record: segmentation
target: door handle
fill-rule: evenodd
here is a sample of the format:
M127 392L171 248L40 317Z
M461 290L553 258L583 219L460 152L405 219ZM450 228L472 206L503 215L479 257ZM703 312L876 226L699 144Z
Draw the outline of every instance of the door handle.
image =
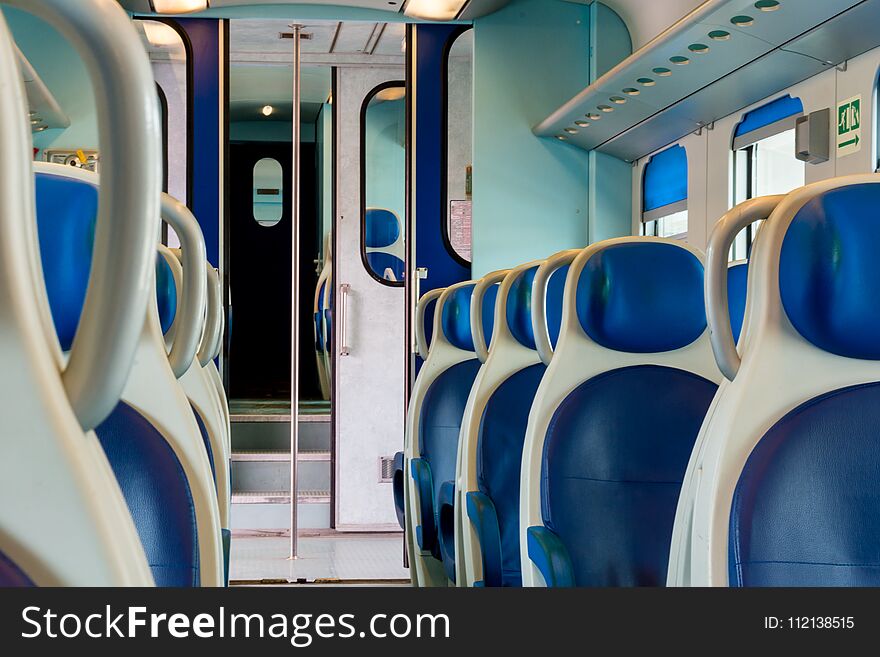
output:
M351 350L348 341L348 332L347 321L349 297L351 288L351 284L340 284L340 315L339 319L340 343L339 356L350 356Z

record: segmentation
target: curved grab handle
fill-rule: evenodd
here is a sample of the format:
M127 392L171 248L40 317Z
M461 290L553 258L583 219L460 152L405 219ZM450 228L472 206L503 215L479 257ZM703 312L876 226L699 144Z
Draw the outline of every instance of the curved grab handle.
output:
M546 309L546 295L549 281L552 275L560 268L571 264L582 249L573 249L560 252L551 256L539 266L533 279L531 301L531 317L536 349L542 362L548 367L553 355L553 348L550 338Z
M217 319L218 323L218 331L216 336L216 340L211 353L211 360L219 358L223 347L226 324L225 320L226 314L223 302L223 287L222 278L218 268L212 268L213 271L217 278L218 282L220 295L218 305L218 315Z
M477 282L472 293L470 314L471 332L475 351L480 362L485 363L488 358L489 347L486 343L482 319L483 303L486 292L494 285L499 283L512 271L508 269L495 271L486 275Z
M423 360L427 360L430 346L427 342L425 326L425 316L428 306L433 302L438 300L446 288L437 288L429 291L422 296L417 303L415 321L416 325L415 329L417 353Z
M717 363L723 375L730 381L734 379L739 368L741 360L737 350L730 321L728 299L727 275L729 250L738 233L744 228L757 221L768 218L786 195L772 195L747 200L728 211L717 223L710 237L706 253L706 267L704 283L707 321L711 346Z
M221 286L218 272L209 262L205 261L207 296L204 330L199 348L196 356L201 367L206 367L213 359L218 348L222 329Z
M126 12L114 0L2 0L2 4L13 6L44 19L65 36L84 60L94 89L97 112L98 142L101 151L102 173L89 284L80 321L62 381L73 410L83 430L91 430L103 421L115 407L126 383L142 329L149 295L154 293L152 272L155 265L155 245L159 230L159 196L161 189L161 133L154 80L147 55Z
M206 248L201 229L196 219L184 204L167 194L161 193L161 218L172 227L180 239L183 270L182 288L180 292L179 319L174 336L174 341L168 356L169 364L176 378L180 378L190 367L197 351L205 323L205 309L207 278L205 274Z

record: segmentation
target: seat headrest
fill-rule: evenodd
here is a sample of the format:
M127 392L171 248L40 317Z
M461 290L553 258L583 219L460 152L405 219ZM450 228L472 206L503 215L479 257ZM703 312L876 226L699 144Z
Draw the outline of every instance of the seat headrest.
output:
M782 305L791 323L801 336L820 349L845 357L880 361L880 305L876 299L880 283L880 262L875 251L880 240L880 184L864 183L841 187L824 192L808 201L797 213L787 229L781 248L779 266L779 286Z
M594 253L585 264L578 281L576 295L576 312L583 330L594 342L608 349L634 353L655 353L675 350L691 344L705 331L706 325L703 284L704 272L702 263L692 252L671 242L648 240L612 244Z
M738 341L742 328L744 316L747 290L748 264L744 262L728 266L727 276L728 304L730 321L734 342Z
M465 351L475 351L474 342L470 324L471 302L475 284L469 284L457 288L452 291L443 305L441 316L441 328L447 341L454 346ZM487 289L484 295L482 309L482 319L484 335L486 344L490 344L494 325L494 313L497 296L498 285L493 285Z
M170 266L164 257L160 253L157 257L156 268L156 283L158 310L161 328L163 334L167 333L174 321L176 315L177 305L177 289L173 274Z
M534 330L531 319L531 307L533 283L538 267L534 266L520 273L510 287L508 293L506 309L506 320L512 336L521 344L531 349L536 349L534 334Z
M547 319L547 326L551 345L554 349L557 344L561 330L563 303L565 285L570 266L566 264L555 271L549 278L545 300Z
M96 187L84 181L54 175L38 173L35 178L37 221L39 243L43 272L52 316L60 343L64 352L71 348L82 310L88 285L98 207L98 191Z
M379 208L368 208L365 213L365 230L364 243L367 248L383 248L394 244L400 236L400 222L395 213L387 209Z

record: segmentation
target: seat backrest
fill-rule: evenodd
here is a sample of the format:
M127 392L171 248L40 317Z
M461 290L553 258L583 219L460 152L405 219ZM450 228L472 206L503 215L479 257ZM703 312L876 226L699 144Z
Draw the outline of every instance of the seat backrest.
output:
M407 537L413 549L415 581L421 585L445 583L446 575L433 565L427 565L418 550L424 550L437 559L441 558L437 532L436 504L444 483L454 481L458 451L458 439L465 404L480 364L475 349L471 326L471 302L477 282L471 281L454 285L444 290L437 302L435 311L433 336L427 358L421 368L413 389L408 410L404 452L407 471ZM487 288L482 306L483 333L491 339L494 304L497 286ZM414 459L428 466L431 484L424 477L417 483L413 478L412 466ZM419 504L424 504L424 512L419 508Z
M404 247L403 233L400 220L396 213L386 208L366 208L364 218L364 243L366 260L370 270L380 277L384 277L394 281L403 281L405 276Z
M877 437L880 426L880 350L874 337L880 327L880 311L873 295L880 278L873 246L880 235L880 218L875 210L880 199L880 175L861 175L828 180L793 191L780 203L766 221L751 253L745 329L739 341L739 362L729 370L733 380L724 385L703 430L701 455L690 466L701 473L694 488L692 525L686 538L691 554L688 573L672 583L744 586L877 586L880 580L876 547L880 534L875 508L880 500ZM711 238L720 247L730 238L719 230Z
M549 261L534 261L512 269L504 278L498 289L492 340L488 355L475 380L462 422L458 470L459 508L463 510L455 528L460 532L457 582L463 579L466 586L519 586L521 582L519 536L519 494L522 448L531 403L546 368L536 351L532 296L538 268L546 264L553 267L547 282L546 306L540 312L551 315L548 331L553 346L558 338L562 292L569 265L578 251L568 251L557 255ZM487 518L481 511L482 505L492 505Z
M0 506L0 583L70 586L148 586L153 581L124 499L91 430L109 413L118 400L133 356L148 295L144 283L154 263L153 240L158 231L159 157L159 126L154 84L147 59L126 13L117 5L85 0L77 4L37 1L27 3L27 10L59 27L83 57L94 84L98 108L123 101L130 110L123 116L106 116L99 127L99 144L113 184L102 190L95 205L87 202L82 224L91 224L95 211L95 266L109 277L101 285L92 280L82 313L73 318L57 305L51 309L45 287L64 284L54 270L46 273L40 263L31 150L25 113L26 97L17 65L17 55L5 19L0 15L0 78L2 82L0 146L4 153L0 183L0 260L4 265L0 284L0 361L4 365L0 383L0 413L3 417L0 444L0 494L8 502ZM68 359L64 359L53 327L52 313L64 313L67 327L79 328Z
M720 380L710 347L704 310L702 253L684 243L656 238L623 238L597 243L582 251L572 265L566 282L561 336L536 396L527 430L522 473L522 512L520 533L525 585L565 583L583 586L658 585L665 580L670 535L680 485L697 433ZM546 546L556 544L567 572L562 576L545 568Z

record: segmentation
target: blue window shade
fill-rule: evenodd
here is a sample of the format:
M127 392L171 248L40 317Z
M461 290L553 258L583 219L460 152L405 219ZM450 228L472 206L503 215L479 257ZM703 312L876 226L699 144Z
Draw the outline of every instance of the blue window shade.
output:
M688 169L686 151L684 147L676 145L653 156L645 167L643 183L643 212L648 212L666 206L683 201L687 199L688 185L687 181Z
M789 117L803 114L803 105L801 99L786 95L746 113L734 132L734 138L744 135Z

